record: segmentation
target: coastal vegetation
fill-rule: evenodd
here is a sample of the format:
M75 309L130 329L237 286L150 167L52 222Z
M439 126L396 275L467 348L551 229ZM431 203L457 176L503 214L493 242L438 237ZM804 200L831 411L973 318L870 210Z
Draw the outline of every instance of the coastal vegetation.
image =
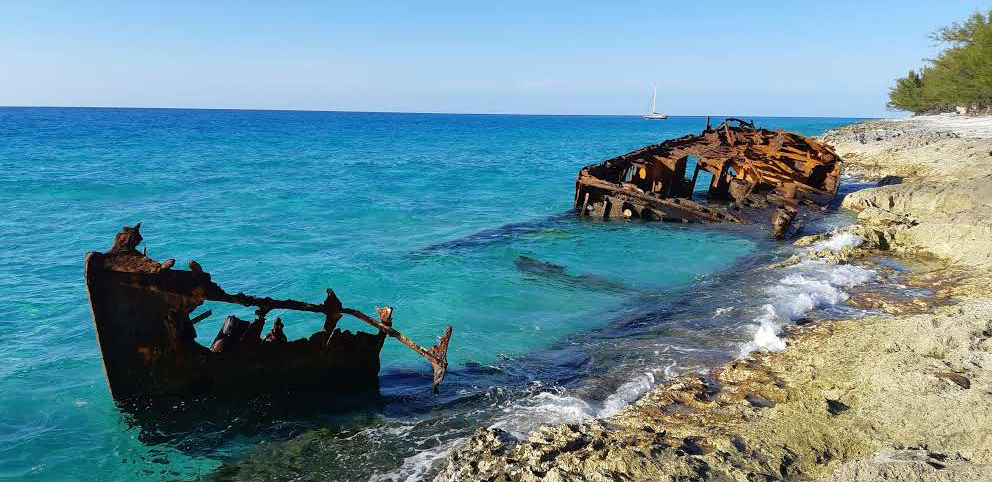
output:
M955 23L931 33L931 39L948 46L932 59L927 59L925 65L918 69L909 71L907 76L897 79L895 84L890 90L888 107L897 110L909 111L915 114L950 112L962 107L969 112L987 112L992 110L992 10L988 14L976 13L962 23Z

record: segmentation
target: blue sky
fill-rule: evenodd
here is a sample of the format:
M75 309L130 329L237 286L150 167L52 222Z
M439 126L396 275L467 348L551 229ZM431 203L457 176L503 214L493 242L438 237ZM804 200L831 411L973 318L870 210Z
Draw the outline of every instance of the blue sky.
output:
M928 32L991 6L972 1L942 0L783 2L708 0L704 2L466 1L435 2L229 1L110 2L37 0L18 2L0 0L0 105L184 107L498 113L590 114L638 114L647 111L652 83L659 89L659 110L674 115L893 116L883 107L891 81L936 52Z

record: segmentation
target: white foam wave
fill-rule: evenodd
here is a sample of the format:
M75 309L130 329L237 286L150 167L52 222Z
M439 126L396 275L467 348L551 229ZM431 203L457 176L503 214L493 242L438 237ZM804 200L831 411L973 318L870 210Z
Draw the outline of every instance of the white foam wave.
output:
M676 376L676 362L673 361L665 367L641 373L619 387L604 400L602 404L597 406L579 398L548 391L539 393L520 400L503 410L505 414L489 427L502 429L514 437L521 440L542 425L566 424L594 418L603 418L613 416L656 386L660 382Z
M653 388L659 382L675 376L676 362L672 362L659 370L645 372L617 388L600 406L595 405L576 397L553 391L542 391L516 401L501 410L505 413L488 428L497 428L505 431L518 440L523 440L540 426L574 423L589 419L607 417L617 414L625 407ZM405 459L401 467L387 473L376 474L369 478L370 482L402 481L412 481L421 480L430 473L437 462L448 457L453 449L466 441L466 436L447 441L431 449L421 451L414 455Z
M814 244L810 247L810 251L814 252L824 250L839 251L847 247L856 247L863 243L863 238L853 233L844 231L846 232L836 233L827 239Z
M423 480L430 472L436 463L446 458L455 448L466 440L465 438L456 438L448 441L432 449L421 451L410 457L405 458L403 464L396 470L380 474L374 474L369 478L369 482L390 482L403 481L410 482Z
M577 397L562 395L552 392L542 392L522 399L503 410L506 414L490 427L502 429L518 439L523 439L538 426L546 424L568 424L591 418L596 415L596 410L587 402Z
M734 309L731 307L721 307L717 308L714 312L713 317L714 318L720 317L728 314Z
M636 400L642 395L655 386L656 380L654 373L650 372L645 372L622 385L604 401L603 407L597 412L597 417L602 418L613 416L626 406Z
M753 319L758 323L753 326L753 338L742 346L740 355L745 356L757 350L782 351L786 345L778 334L786 324L803 317L813 310L844 302L850 297L845 290L875 279L877 275L876 271L853 265L833 264L820 260L806 260L786 269L785 274L777 283L766 290L769 301L759 307Z
M597 412L596 408L579 398L548 391L543 391L516 401L502 410L505 414L489 427L503 430L519 440L525 439L529 434L542 425L565 424L577 422L595 417ZM431 449L420 451L414 455L405 459L400 467L387 473L373 475L368 481L372 482L413 481L423 480L431 471L437 462L446 458L455 448L466 441L469 437L460 437L445 442Z
M661 369L661 377L656 376L657 370L653 371L645 372L620 386L614 393L607 397L602 406L596 415L597 418L606 418L617 414L625 407L638 399L656 386L659 382L673 378L676 374L676 361L672 361L670 364Z

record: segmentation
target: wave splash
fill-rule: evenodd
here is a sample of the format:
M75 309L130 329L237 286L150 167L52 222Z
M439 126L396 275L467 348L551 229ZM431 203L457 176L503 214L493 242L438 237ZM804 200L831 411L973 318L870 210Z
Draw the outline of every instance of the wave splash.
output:
M535 384L534 388L541 391L535 394L518 400L502 409L503 413L489 428L501 429L517 440L525 440L531 432L543 425L569 424L595 418L606 418L616 414L660 383L677 375L676 362L672 361L669 365L657 370L644 372L619 387L600 404L588 402L579 397L566 394L563 390L551 389ZM465 441L468 437L460 437L442 443L431 449L424 450L404 460L400 468L384 474L377 474L370 478L370 482L381 482L402 480L409 481L421 480L430 475L438 463L446 459L455 448Z
M574 423L591 418L605 418L615 415L660 383L677 375L676 362L672 361L668 365L655 370L649 370L636 375L630 380L618 387L600 403L591 403L578 397L560 393L545 391L523 399L504 409L505 414L489 427L503 429L517 439L522 440L531 432L542 425Z
M877 279L878 273L874 270L852 265L831 263L821 259L805 259L796 264L782 269L784 275L773 285L765 290L768 300L758 308L754 320L758 323L752 326L753 338L741 346L740 355L746 356L756 351L765 350L775 352L783 350L786 346L785 341L778 335L786 324L801 319L814 310L842 303L850 297L845 290ZM845 248L859 246L863 240L853 233L841 232L809 247L803 255L823 250L838 251Z

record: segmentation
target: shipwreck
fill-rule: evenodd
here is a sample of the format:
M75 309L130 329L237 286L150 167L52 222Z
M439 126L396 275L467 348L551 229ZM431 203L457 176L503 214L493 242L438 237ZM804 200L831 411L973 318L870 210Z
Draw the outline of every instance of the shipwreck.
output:
M574 208L580 217L623 218L683 222L730 222L743 223L770 222L773 236L780 239L795 231L793 223L798 213L805 209L826 209L837 193L842 166L841 159L828 145L794 133L756 128L752 122L730 117L715 128L711 128L709 118L702 133L669 140L581 169L576 183ZM695 189L700 171L707 171L712 178L704 196ZM693 173L686 177L691 162Z
M188 261L189 270L174 269L175 260L155 261L136 249L142 241L139 223L118 233L109 252L89 252L85 258L84 275L105 372L112 395L119 400L135 396L188 395L222 395L289 390L330 390L335 392L375 390L378 386L379 354L387 336L395 338L428 360L432 366L435 391L445 375L451 327L447 327L436 346L422 348L393 327L392 307L377 308L378 321L354 309L344 307L333 291L327 288L325 299L320 303L228 293L215 283L196 261ZM193 311L207 300L257 308L252 322L229 315L209 347L197 343L195 325L213 314L208 310L194 316ZM324 314L323 328L307 338L288 341L281 318L275 318L268 332L263 335L268 315L276 309ZM344 314L354 317L377 329L377 333L343 331L336 326Z

